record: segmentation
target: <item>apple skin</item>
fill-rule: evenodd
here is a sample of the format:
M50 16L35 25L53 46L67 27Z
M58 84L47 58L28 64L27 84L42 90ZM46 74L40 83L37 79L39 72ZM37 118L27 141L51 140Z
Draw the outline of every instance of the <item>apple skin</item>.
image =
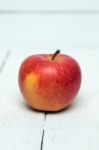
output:
M19 70L18 80L19 82L19 86L22 94L28 105L37 110L44 111L58 111L63 109L72 103L80 88L81 82L81 70L76 60L70 56L63 54L58 54L55 58L54 60L51 60L53 55L51 54L38 54L36 55L32 55L26 58L22 63Z

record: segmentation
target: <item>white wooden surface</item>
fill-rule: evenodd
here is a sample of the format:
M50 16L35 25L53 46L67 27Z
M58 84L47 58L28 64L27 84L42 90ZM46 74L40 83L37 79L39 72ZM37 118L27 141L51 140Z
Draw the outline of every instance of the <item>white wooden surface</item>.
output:
M82 71L82 85L79 94L75 100L74 104L70 107L61 112L55 113L48 113L45 120L45 114L31 110L26 106L22 97L19 90L17 82L17 78L19 66L23 59L27 56L31 54L40 53L46 53L53 52L53 50L41 50L35 51L34 49L31 51L27 50L21 51L20 50L14 51L10 51L10 55L8 57L1 73L0 74L0 150L23 150L21 149L28 150L41 150L39 149L46 150L60 150L60 149L64 150L68 149L69 150L99 150L99 116L98 118L99 112L99 85L98 81L99 73L99 58L99 51L89 50L91 51L76 51L78 50L70 51L62 50L62 53L66 53L74 57L79 63L81 67ZM3 62L7 52L3 55L1 51L0 56ZM42 147L41 149L41 144L43 131L44 129L44 134Z
M19 92L19 90L17 82L19 65L25 55L22 55L21 57L20 53L14 53L10 52L10 54L6 61L5 65L0 73L0 150L23 150L21 149L28 150L38 150L40 149L42 133L44 117L44 114L40 113L34 111L29 109L25 104ZM3 56L1 52L0 57Z
M1 0L0 3L0 10L55 10L53 11L58 10L99 10L99 1L97 0L16 0L18 1L14 0Z
M75 53L71 53L72 56L75 56L76 59L79 60L82 70L82 86L80 92L73 105L72 105L67 109L60 113L52 114L48 114L47 116L45 128L44 145L44 150L52 150L50 149L58 150L62 149L63 150L67 150L65 149L72 150L99 150L99 116L98 118L99 112L99 81L98 83L99 75L99 51L95 52L96 51L82 52L76 52L75 50Z

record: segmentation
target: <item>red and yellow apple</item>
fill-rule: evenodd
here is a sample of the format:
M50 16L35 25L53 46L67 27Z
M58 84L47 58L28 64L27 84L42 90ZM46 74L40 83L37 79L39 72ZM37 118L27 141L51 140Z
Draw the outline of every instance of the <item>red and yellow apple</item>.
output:
M63 54L59 54L60 50L58 50L53 54L42 54L32 55L25 59L22 63L20 67L19 74L19 86L22 94L27 103L33 108L37 110L46 111L58 111L66 107L72 103L80 88L81 80L81 71L79 65L75 59L70 56Z

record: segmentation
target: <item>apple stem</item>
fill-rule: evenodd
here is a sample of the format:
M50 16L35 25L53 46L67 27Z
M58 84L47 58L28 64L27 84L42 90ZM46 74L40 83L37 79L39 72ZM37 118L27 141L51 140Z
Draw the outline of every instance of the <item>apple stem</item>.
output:
M54 54L53 53L52 60L54 60L58 53L59 55L60 51L58 48Z

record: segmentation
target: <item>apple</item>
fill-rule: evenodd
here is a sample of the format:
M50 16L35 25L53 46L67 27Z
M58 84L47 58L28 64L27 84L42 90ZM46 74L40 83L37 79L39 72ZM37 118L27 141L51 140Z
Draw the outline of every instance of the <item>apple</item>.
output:
M54 54L42 54L32 55L26 58L22 63L19 70L18 80L19 82L19 86L22 94L28 105L37 110L44 111L58 111L63 109L72 103L80 88L81 82L81 70L79 65L75 59L70 56L63 54L59 54L61 50L57 50Z

